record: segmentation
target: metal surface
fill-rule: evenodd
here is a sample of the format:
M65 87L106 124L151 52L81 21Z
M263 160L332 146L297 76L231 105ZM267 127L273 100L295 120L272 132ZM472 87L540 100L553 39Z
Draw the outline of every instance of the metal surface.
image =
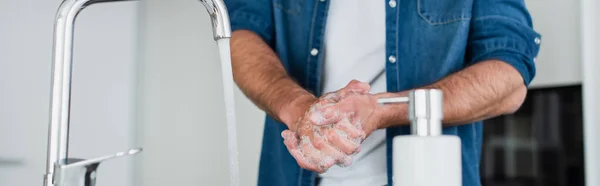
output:
M77 16L82 9L94 3L111 2L104 0L66 0L61 3L55 18L54 33L53 60L52 71L52 84L50 120L49 128L48 141L46 170L46 174L44 178L44 185L49 186L53 185L53 175L56 164L65 164L67 159L68 147L69 118L70 106L70 100L73 42L74 23ZM112 0L116 2L124 0Z
M141 152L141 149L133 149L126 152L122 152L114 154L87 160L79 159L68 159L66 163L62 165L56 164L55 166L56 176L55 174L56 181L55 185L66 186L95 186L96 180L96 172L98 167L100 163L106 160L125 156L129 155L133 155Z
M381 104L385 104L402 103L408 103L410 101L409 97L395 97L391 98L382 98L378 99L378 103Z
M134 1L132 0L64 0L61 4L58 10L55 18L53 56L50 120L48 134L46 173L44 177L44 186L59 186L62 182L56 180L55 172L57 168L69 165L68 150L69 127L71 80L72 70L73 42L74 25L75 20L80 11L90 5L97 3L111 2ZM231 37L230 23L227 11L223 1L219 0L199 0L205 7L211 18L215 40ZM69 176L61 175L58 180Z
M410 102L409 103L409 119L411 122L411 131L413 135L424 136L434 136L441 135L442 131L443 108L442 93L440 90L432 89L425 90L415 90L410 92L409 95Z
M378 103L381 104L408 103L409 112L408 117L411 122L411 134L419 136L436 136L441 135L442 131L443 107L443 95L441 90L435 89L417 89L409 92L409 97L402 97L382 98L378 99Z
M210 16L213 30L214 39L217 40L224 38L231 38L231 33L230 22L227 9L223 1L219 0L199 0L205 7Z

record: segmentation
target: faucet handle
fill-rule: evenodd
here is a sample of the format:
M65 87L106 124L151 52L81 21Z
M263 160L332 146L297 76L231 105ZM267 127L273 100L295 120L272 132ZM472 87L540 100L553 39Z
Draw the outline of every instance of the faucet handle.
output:
M96 172L98 167L100 163L106 160L121 157L132 155L142 152L142 148L136 148L125 152L121 152L91 159L85 159L69 158L62 164L55 164L56 173L54 176L54 186L95 186L96 178Z

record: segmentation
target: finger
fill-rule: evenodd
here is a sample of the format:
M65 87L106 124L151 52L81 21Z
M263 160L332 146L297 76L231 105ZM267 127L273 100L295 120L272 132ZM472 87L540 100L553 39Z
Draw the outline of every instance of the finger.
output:
M289 149L290 153L296 160L299 166L305 169L306 169L318 172L322 172L323 170L318 167L317 165L313 164L307 160L299 149Z
M358 128L356 125L352 124L348 118L346 117L334 125L334 128L338 130L344 131L348 138L356 142L358 142L362 141L365 137L365 132L361 129L363 128Z
M294 132L288 131L287 130L281 133L283 134L285 139L284 143L290 152L291 155L295 158L297 162L301 167L309 170L318 171L324 171L319 166L311 162L306 158L305 154L303 154L301 149L298 148L297 137Z
M287 139L291 140L295 140L297 137L297 133L295 132L290 131L292 130L284 130L281 134L283 138L287 140Z
M288 139L284 140L284 142L285 146L289 149L297 149L298 147L297 143L293 142L290 140L286 140Z
M365 82L361 82L357 80L353 80L349 82L345 87L338 91L341 98L343 98L347 96L348 95L355 93L361 94L365 94L369 92L370 90L370 86L369 84Z
M327 135L327 139L330 144L343 152L348 155L354 154L359 146L359 144L347 138L345 132L344 132L340 130L329 130Z
M322 140L326 138L319 137L316 137L315 141L316 142L312 144L321 150L325 155L325 158L320 161L321 168L325 168L325 170L330 167L333 166L331 161L326 157L331 157L338 166L342 167L346 167L351 165L352 163L352 157L349 155L347 155L342 152L338 149L330 145L326 140ZM360 150L360 146L359 146L353 155L357 154ZM330 128L326 130L332 130L332 128Z
M311 164L319 166L319 170L323 171L329 168L335 164L335 160L331 157L325 155L325 154L314 147L308 138L303 138L300 147L301 151L304 156Z
M363 93L367 93L370 89L371 88L368 82L362 82L357 80L353 80L349 83L348 88L349 86L350 90L363 91Z
M351 165L353 161L353 160L352 156L346 156L345 158L337 161L336 164L337 165L341 167L347 167Z
M296 135L296 133L291 131L292 130L284 130L281 134L282 138L286 139L288 138L295 137Z
M332 146L326 141L321 137L315 137L313 141L313 145L317 150L321 151L323 157L331 157L329 158L333 160L325 159L320 161L322 162L323 166L329 167L334 165L333 164L344 160L345 158L346 160L348 155L344 154L343 152Z
M361 150L361 146L357 146L359 147L356 149L354 154L352 155L354 155L358 154Z
M315 125L326 125L333 124L340 120L341 119L340 114L340 112L336 109L335 105L331 105L323 108L317 109L313 112L312 112L310 117L309 118L311 123Z
M298 142L297 137L295 132L292 132L288 130L286 130L282 132L282 136L284 139L284 143L288 149L296 149L298 146Z
M319 103L323 104L321 105L326 105L332 103L338 102L340 99L339 93L337 92L330 92L325 94L319 99Z
M309 121L315 125L328 125L337 123L344 119L344 118L349 116L353 116L355 111L354 102L350 97L348 101L343 100L333 105L323 108L320 110L316 110L312 114Z

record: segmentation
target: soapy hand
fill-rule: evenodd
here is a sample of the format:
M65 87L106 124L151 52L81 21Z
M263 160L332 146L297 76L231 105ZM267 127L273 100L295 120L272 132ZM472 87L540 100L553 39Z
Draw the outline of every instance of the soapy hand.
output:
M335 123L335 125L342 124L350 120L355 125L367 136L368 136L382 125L383 119L383 114L380 106L377 101L377 97L371 94L352 94L330 106L326 107L322 112L329 113L338 113L336 114L329 115L320 120L313 120L313 124L317 126L326 126Z
M358 107L354 103L361 104L370 99L364 99L363 95L367 95L370 88L368 84L357 81L352 81L344 88L336 92L329 93L321 97L299 120L294 131L287 130L282 133L285 144L292 155L303 168L319 172L324 172L333 165L348 166L352 163L352 155L359 152L360 143L366 138L367 134L363 128L360 120L365 111L358 109L353 109L349 107ZM344 101L349 98L353 101ZM357 116L357 113L361 114L361 117ZM370 133L373 130L366 130ZM372 103L377 104L376 100ZM337 105L343 103L345 105Z

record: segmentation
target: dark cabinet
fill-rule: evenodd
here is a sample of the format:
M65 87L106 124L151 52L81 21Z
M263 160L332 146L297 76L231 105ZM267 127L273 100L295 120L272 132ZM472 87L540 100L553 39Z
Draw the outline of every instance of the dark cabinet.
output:
M483 185L488 186L584 186L583 130L582 99L581 86L569 86L567 87L558 87L529 90L527 98L521 108L514 114L497 117L484 121L484 137L481 164L481 176Z

